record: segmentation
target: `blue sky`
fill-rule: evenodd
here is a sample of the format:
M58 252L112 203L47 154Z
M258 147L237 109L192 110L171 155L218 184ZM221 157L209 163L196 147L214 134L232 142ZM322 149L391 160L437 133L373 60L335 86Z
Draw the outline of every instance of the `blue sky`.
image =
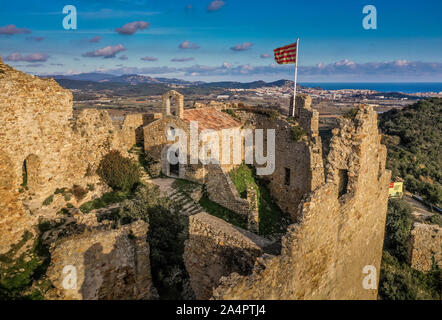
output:
M88 72L106 72L116 74L137 73L160 77L174 77L192 80L214 81L231 80L241 81L293 79L294 65L275 65L272 54L274 48L299 40L299 82L345 82L442 81L442 0L404 1L392 0L388 1L356 0L337 1L241 0L124 0L26 1L16 0L2 3L0 15L0 54L5 62L21 70L37 74L58 74ZM377 8L377 30L365 30L362 26L362 8L369 4ZM69 4L77 8L77 30L65 30L62 25L63 17L62 8Z

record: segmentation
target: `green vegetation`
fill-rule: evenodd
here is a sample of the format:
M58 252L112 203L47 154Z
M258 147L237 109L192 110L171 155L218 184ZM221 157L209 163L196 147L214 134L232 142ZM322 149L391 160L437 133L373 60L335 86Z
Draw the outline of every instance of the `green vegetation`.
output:
M201 187L201 185L197 183L188 180L180 179L175 179L175 180L172 185L175 189L177 189L183 193L189 196L193 193L195 189Z
M272 198L266 184L266 182L258 178L252 168L243 163L243 164L229 173L231 179L241 197L246 199L247 195L247 189L249 186L254 188L257 192L259 217L259 234L264 236L284 232L283 213Z
M241 120L239 116L235 113L233 109L223 109L222 112L224 112L230 115L231 116L235 119L239 121Z
M32 234L26 230L22 238L17 244L13 245L8 252L0 256L0 300L26 300L43 299L43 295L42 291L49 289L51 285L42 279L50 262L49 250L43 245L40 239L36 239L29 250L24 251L18 258L14 258L17 253L26 243L32 239ZM37 283L41 285L32 285Z
M52 195L48 197L43 201L42 205L44 206L47 206L53 202L54 195Z
M440 157L442 141L442 99L438 98L425 99L400 110L394 109L388 112L383 113L380 117L379 125L382 131L385 135L383 141L386 145L388 149L387 163L386 167L392 171L392 178L401 177L404 179L406 189L423 197L428 201L441 207L442 190L441 177L442 158Z
M290 130L290 134L292 141L296 141L295 142L299 141L302 137L306 135L306 134L305 130L301 127L297 125L292 125Z
M442 226L442 216L440 214L436 213L430 218L430 222L433 224L436 224L440 226L441 228Z
M390 199L389 201L387 213L385 236L385 247L391 254L402 262L406 262L408 254L408 238L410 234L413 223L411 213L412 209L406 201L401 199Z
M54 193L54 195L58 194L62 194L65 200L66 201L70 201L70 200L72 196L72 190L69 190L65 187L61 188L57 188Z
M88 213L93 210L102 208L112 204L121 202L126 199L131 198L134 194L130 191L120 191L116 190L118 191L112 191L104 194L99 198L89 201L85 203L80 206L80 210L84 213Z
M273 120L277 120L279 117L279 112L275 110L271 110L269 114L269 117Z
M106 154L101 161L97 170L97 174L111 187L116 190L128 191L133 189L136 184L140 182L140 173L138 164L129 159L122 156L119 151L114 150Z
M435 263L433 270L427 273L423 273L413 269L407 264L408 244L408 239L412 226L411 209L409 205L405 200L399 199L390 199L387 213L386 230L386 235L382 260L380 279L379 294L380 298L387 300L420 299L441 299L440 295L442 287L441 275L441 270L438 270Z
M153 171L153 166L159 163L159 161L145 155L146 154L142 151L144 148L144 146L140 144L136 144L131 147L131 149L127 152L138 155L138 162L142 169L152 177L155 177L159 175Z
M386 300L430 300L428 299L440 300L442 287L441 284L441 271L435 269L427 273L423 273L413 269L406 263L401 262L387 251L384 251L382 259L380 279L379 294L380 298Z
M157 186L150 184L139 186L135 191L133 199L124 201L119 211L119 217L122 224L126 224L140 219L149 223L149 215L154 214L161 214L165 210L169 210L169 202L166 198L161 196L160 190Z
M200 200L199 203L205 210L206 212L210 214L226 221L240 228L247 229L247 217L234 212L210 200L205 193Z
M86 195L88 192L88 190L82 187L77 185L73 185L72 189L71 190L72 193L76 199L78 201L82 200Z
M253 171L250 167L243 163L238 167L232 170L229 174L230 177L238 192L242 198L247 198L247 187L253 187L256 191L257 189L258 203L260 198L260 190L255 180Z
M170 201L167 197L162 196L159 187L151 184L147 185L141 185L136 189L133 199L124 201L120 209L112 213L112 217L106 217L113 219L116 223L126 224L138 220L142 220L149 223L149 229L147 237L151 249L150 254L150 260L153 280L154 284L158 291L161 299L184 299L182 295L184 284L189 279L183 262L184 242L187 237L187 220L183 222L183 217L179 215L178 210L174 210Z
M187 231L188 229L188 217L181 217L178 210L170 210L168 199L162 198L159 199L160 204L155 206L149 210L149 230L147 239L151 248L150 260L152 268L152 275L154 284L157 289L161 299L181 299L186 298L184 290L186 282L188 283L188 275L185 267L183 258L184 248L184 242L188 237Z

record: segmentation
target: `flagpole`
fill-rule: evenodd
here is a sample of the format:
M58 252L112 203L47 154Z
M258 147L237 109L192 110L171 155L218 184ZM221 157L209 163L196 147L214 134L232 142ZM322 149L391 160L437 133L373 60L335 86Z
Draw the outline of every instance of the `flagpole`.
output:
M292 117L294 117L295 113L296 98L296 94L297 76L298 59L299 43L299 38L297 38L296 47L295 70L294 87L293 105L292 112Z

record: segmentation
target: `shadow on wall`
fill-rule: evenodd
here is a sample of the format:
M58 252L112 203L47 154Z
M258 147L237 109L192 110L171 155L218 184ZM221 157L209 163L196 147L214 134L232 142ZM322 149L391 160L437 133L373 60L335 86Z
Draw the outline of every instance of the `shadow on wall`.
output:
M84 280L80 291L83 299L91 299L94 297L99 300L108 300L129 299L134 298L134 290L136 278L134 268L128 265L118 266L118 262L122 259L119 256L119 251L127 245L126 241L119 237L115 243L114 249L108 254L104 253L102 245L98 243L93 244L84 254ZM131 251L129 247L127 249Z

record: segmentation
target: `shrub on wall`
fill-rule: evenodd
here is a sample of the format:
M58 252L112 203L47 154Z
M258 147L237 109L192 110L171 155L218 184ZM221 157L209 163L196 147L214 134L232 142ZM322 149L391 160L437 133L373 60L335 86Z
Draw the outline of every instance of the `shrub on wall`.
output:
M157 186L150 184L146 185L142 185L136 189L134 198L130 200L125 200L122 204L119 211L119 215L120 219L123 224L132 222L139 219L143 220L149 224L149 214L161 214L165 210L167 211L169 208L169 204L167 198L163 197L160 190Z
M130 159L126 158L121 155L119 151L113 150L103 157L101 161L97 170L97 174L111 187L118 190L122 190L127 191L133 189L134 185L140 181L140 173L138 165Z
M296 142L300 140L302 136L304 136L306 133L304 129L302 127L298 126L292 126L290 132L292 141L294 141Z
M75 184L72 188L72 193L77 200L77 201L81 200L85 197L88 192L88 190L80 186L76 185Z

